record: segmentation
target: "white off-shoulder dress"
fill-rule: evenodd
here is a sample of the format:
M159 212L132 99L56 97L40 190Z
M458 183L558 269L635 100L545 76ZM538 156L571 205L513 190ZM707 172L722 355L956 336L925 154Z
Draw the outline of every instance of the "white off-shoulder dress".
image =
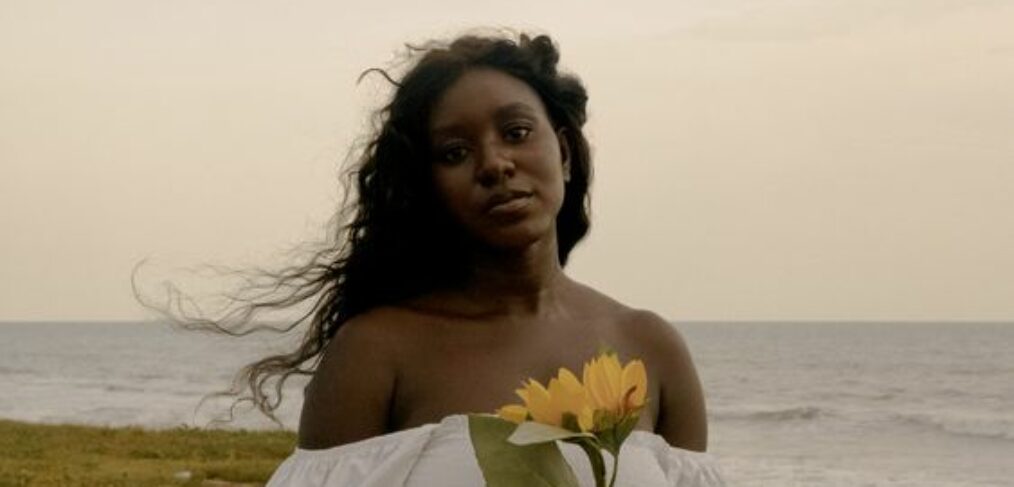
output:
M296 449L278 468L268 482L268 487L297 486L324 487L481 487L485 485L469 436L467 415L453 415L445 418L438 424L429 424L323 450ZM712 455L672 447L656 434L638 430L632 432L622 447L616 485L623 487L715 487L726 486L719 467ZM576 445L561 442L561 450L574 471L582 487L593 487L594 483L587 457ZM612 461L606 461L610 470Z

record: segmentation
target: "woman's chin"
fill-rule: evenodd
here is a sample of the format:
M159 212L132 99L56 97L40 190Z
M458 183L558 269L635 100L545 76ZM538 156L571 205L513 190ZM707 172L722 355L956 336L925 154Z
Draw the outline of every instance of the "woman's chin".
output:
M536 229L525 226L520 226L513 228L500 230L491 234L483 236L481 240L487 247L495 251L511 253L521 253L526 251L543 243L551 243L555 246L555 238L554 229L547 230L543 229Z

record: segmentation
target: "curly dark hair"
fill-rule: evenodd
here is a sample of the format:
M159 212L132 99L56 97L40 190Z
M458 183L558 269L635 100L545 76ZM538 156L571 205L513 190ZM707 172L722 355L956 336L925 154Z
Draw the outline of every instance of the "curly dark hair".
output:
M465 35L448 42L432 42L422 46L407 46L412 65L398 81L387 71L374 68L362 74L378 73L395 86L392 100L375 113L376 132L360 149L346 173L345 201L334 222L334 232L326 248L314 252L307 263L275 272L260 270L241 295L232 297L235 307L222 319L212 320L185 314L179 292L159 309L183 327L208 329L236 335L267 329L288 332L310 322L298 347L291 352L269 356L247 365L239 372L231 390L222 395L240 396L236 402L249 401L272 420L282 398L282 385L292 374L313 374L324 349L343 323L365 311L460 283L468 277L469 269L461 257L466 240L462 231L451 219L435 193L430 172L432 161L428 127L431 112L440 95L470 68L493 68L525 82L539 95L555 128L562 131L570 150L570 178L565 187L565 197L556 222L559 260L564 266L572 249L589 230L590 149L581 129L586 121L587 92L577 77L557 72L559 53L552 40L544 35L533 37L522 34L516 37ZM253 319L263 311L289 307L302 303L312 303L310 310L295 321L281 326L255 324Z

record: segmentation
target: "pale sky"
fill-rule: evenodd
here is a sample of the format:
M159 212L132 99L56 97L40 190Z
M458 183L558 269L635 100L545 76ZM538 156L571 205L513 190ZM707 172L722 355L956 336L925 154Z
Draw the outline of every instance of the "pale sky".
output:
M551 34L562 49L562 66L582 77L590 93L588 132L595 154L592 234L575 252L568 273L633 306L650 309L672 320L1014 320L1014 3L1006 0L728 0L589 2L513 1L492 6L474 1L323 2L106 0L57 2L0 0L0 320L133 319L149 317L134 301L128 280L133 265L146 256L153 262L142 277L153 282L174 275L169 268L207 264L277 266L280 252L321 236L339 198L336 173L351 140L365 133L365 122L387 89L377 81L354 84L359 71L391 62L402 43L445 37L474 26L505 26Z

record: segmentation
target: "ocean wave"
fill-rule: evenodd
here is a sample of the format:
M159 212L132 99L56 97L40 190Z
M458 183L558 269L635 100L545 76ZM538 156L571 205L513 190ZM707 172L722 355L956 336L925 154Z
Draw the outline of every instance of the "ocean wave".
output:
M137 386L120 384L104 384L100 386L102 391L109 392L128 392L126 393L135 392L144 393L149 391L146 388Z
M922 413L896 413L891 415L893 421L902 424L932 430L952 435L1004 440L1014 440L1014 420L996 417L959 417L951 415Z
M893 400L906 393L906 390L901 388L892 388L882 391L861 391L839 390L818 392L813 396L823 402L839 403L845 401L852 403L859 401L863 401L884 402Z
M773 422L800 421L807 421L833 415L831 411L815 406L801 406L788 408L752 410L736 410L714 411L712 414L715 419L725 419Z
M956 411L904 412L892 412L872 409L868 410L838 411L811 405L784 408L720 409L710 411L711 419L742 421L771 424L810 422L827 419L832 419L843 424L869 428L898 427L911 427L950 435L1005 440L1014 440L1014 418L987 413L981 414L969 414Z
M16 367L10 367L0 366L0 375L37 375L38 371L33 369Z

